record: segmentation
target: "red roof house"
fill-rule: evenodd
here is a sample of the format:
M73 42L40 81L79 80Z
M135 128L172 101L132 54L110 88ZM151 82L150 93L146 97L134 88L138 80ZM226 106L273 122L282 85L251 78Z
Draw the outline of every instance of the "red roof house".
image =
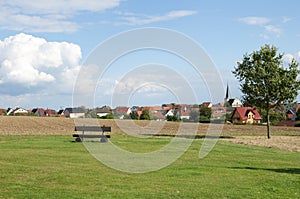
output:
M210 102L204 102L200 105L202 106L210 108L212 107L212 103Z
M237 107L234 111L231 119L233 123L250 123L248 124L258 123L256 124L260 123L262 118L261 117L259 113L256 108L248 107Z

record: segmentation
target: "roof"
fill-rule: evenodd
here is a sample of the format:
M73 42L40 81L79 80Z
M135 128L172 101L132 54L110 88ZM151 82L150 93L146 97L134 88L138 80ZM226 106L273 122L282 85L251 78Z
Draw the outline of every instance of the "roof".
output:
M207 107L212 106L211 102L204 102L200 105Z
M258 120L262 119L259 113L256 108L248 107L238 107L235 109L235 113L236 112L240 115L241 119L248 119L248 113L251 111L254 115L255 116L254 119Z
M84 113L84 110L81 108L66 108L65 111L67 111L71 113Z
M114 110L114 112L121 113L126 113L128 111L129 107L116 107Z
M58 111L57 114L59 115L63 114L64 110L62 109Z
M55 115L56 113L56 111L51 109L47 109L46 111L45 109L45 113L51 115Z

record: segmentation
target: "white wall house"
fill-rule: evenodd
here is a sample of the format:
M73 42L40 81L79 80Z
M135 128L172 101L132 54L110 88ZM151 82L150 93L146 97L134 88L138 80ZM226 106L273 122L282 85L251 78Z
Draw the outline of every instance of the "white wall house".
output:
M28 114L28 111L23 108L19 107L14 109L9 109L7 113L7 115L13 115L24 114L24 115Z
M232 99L230 99L229 102L232 108L233 107L242 107L243 105L240 99L236 98Z
M83 109L81 108L66 108L64 112L64 116L66 117L73 118L83 118L85 117L85 113Z

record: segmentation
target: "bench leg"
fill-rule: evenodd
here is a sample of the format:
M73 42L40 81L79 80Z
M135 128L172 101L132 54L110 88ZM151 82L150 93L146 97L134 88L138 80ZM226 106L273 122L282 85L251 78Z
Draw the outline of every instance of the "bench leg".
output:
M100 142L108 142L108 140L106 136L104 135L105 136L101 136Z

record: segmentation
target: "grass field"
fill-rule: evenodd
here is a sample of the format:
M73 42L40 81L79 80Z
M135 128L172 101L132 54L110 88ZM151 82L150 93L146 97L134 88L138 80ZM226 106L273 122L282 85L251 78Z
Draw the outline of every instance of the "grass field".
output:
M117 171L107 167L92 157L87 151L82 143L72 143L73 138L69 135L1 135L0 140L0 198L300 198L300 161L299 152L290 152L276 149L236 144L220 140L211 153L205 159L198 159L199 150L203 141L201 139L195 140L187 152L179 159L169 166L160 170L144 174L130 174ZM119 134L112 135L111 141L128 150L143 152L159 148L169 142L169 137L140 139Z

